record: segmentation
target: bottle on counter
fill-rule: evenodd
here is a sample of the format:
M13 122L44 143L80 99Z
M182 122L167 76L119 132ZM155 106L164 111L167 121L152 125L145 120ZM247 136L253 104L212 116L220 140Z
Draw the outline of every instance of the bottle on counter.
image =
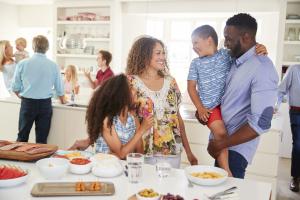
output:
M71 103L75 103L75 93L74 88L71 92L71 98L70 99Z

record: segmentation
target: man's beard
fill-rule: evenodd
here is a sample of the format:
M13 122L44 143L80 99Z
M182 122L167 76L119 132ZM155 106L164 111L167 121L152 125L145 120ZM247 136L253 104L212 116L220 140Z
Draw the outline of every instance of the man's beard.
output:
M243 54L241 44L239 40L238 42L230 51L231 56L235 58L238 58Z

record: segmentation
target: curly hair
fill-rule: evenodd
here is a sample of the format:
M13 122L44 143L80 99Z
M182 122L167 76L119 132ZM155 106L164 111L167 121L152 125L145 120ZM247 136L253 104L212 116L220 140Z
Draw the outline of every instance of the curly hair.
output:
M89 103L86 114L87 130L90 140L90 144L94 144L98 137L102 135L104 125L104 121L107 117L108 121L108 127L112 128L113 122L113 117L119 115L124 112L126 108L130 109L132 107L133 103L131 92L127 78L125 74L121 74L110 78L105 83L95 91Z
M126 74L131 75L139 75L145 71L146 67L146 66L150 64L154 48L157 43L161 45L166 53L166 49L165 46L162 41L153 37L149 36L142 36L136 40L132 46L130 51L128 55L127 61ZM165 64L165 68L163 71L159 71L158 74L163 77L164 75L168 73L168 64L166 59Z
M257 22L255 18L250 15L246 13L239 13L229 18L226 22L226 26L235 26L242 30L246 32L253 33L251 34L255 37L257 30Z

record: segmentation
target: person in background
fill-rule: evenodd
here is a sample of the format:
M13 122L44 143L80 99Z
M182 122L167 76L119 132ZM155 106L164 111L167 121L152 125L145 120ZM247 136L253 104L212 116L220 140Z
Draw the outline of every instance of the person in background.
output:
M143 119L142 123L140 124L133 110L136 99L136 91L130 86L126 76L123 73L108 80L99 88L95 91L88 106L86 118L88 134L90 136L86 139L76 141L70 149L72 150L77 149L84 150L90 145L96 143L96 152L116 154L120 159L125 159L127 154L131 152L136 152L143 153L142 139L142 135L153 126L153 115Z
M141 120L145 116L150 115L154 115L154 127L149 130L147 134L143 136L144 152L146 155L145 162L149 164L155 164L158 162L168 162L172 167L179 168L180 164L182 145L183 144L188 159L191 164L197 164L198 162L191 150L188 142L183 121L180 114L179 108L181 101L181 94L175 79L168 74L168 66L165 53L165 47L162 41L152 37L144 36L136 40L132 46L128 56L126 72L130 82L137 91L138 106L137 110L137 114Z
M14 74L16 66L15 62L12 57L13 57L13 48L10 44L10 42L6 40L2 40L1 42L0 40L0 72L2 72L5 86L8 92L11 92L11 87L12 81Z
M231 56L234 60L231 65L229 73L226 80L225 91L221 101L221 111L223 120L229 136L221 140L211 139L208 146L208 151L212 157L217 158L224 149L229 148L229 167L234 177L239 178L244 178L246 169L248 165L252 160L255 154L259 141L259 136L268 131L270 127L277 95L277 90L278 76L272 61L266 56L257 55L255 51L257 26L256 20L248 14L240 13L228 19L224 31L225 45L230 51Z
M65 94L71 94L73 90L74 94L78 94L79 93L79 89L80 87L78 83L78 76L76 67L73 65L68 65L65 70L64 85Z
M229 72L232 61L228 49L222 48L218 50L218 37L214 28L208 25L203 25L194 30L191 37L192 39L193 49L198 56L200 56L191 61L188 77L188 92L197 110L196 112L196 116L202 124L205 124L211 131L215 139L221 139L227 136L227 131L222 119L220 106L222 97L224 93L225 83L228 72ZM232 176L228 162L228 150L225 148L217 159L218 165L227 171L230 177ZM267 49L262 45L256 44L256 54L265 54Z
M19 117L19 129L17 141L24 142L28 141L30 131L34 122L35 122L36 138L36 143L46 143L50 128L52 115L52 106L51 99L53 86L62 104L64 103L64 92L63 85L60 74L60 70L57 64L47 58L45 54L49 47L48 39L45 36L39 35L33 38L32 46L35 54L32 57L21 62L17 65L12 85L12 89L21 100L21 105Z
M110 52L102 50L101 49L98 53L97 62L98 67L100 68L96 76L96 80L92 80L90 73L90 72L85 71L85 75L87 78L89 82L92 89L94 89L99 86L100 86L108 79L113 76L114 76L114 74L109 65L112 59L112 56Z
M284 96L288 94L288 99L290 108L289 112L290 118L290 123L292 135L293 145L292 152L291 169L291 173L292 179L290 185L290 190L295 192L299 192L300 166L300 65L292 65L294 66L289 66L288 70L281 83L279 87L278 101L276 106L276 110L278 110Z
M29 57L29 54L25 49L27 45L27 42L25 38L20 37L15 40L16 49L17 49L15 53L14 54L15 59L16 63L17 63L24 59Z

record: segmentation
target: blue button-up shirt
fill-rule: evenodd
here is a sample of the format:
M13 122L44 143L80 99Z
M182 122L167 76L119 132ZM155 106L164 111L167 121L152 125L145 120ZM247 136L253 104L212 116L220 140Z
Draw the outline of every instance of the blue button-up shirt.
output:
M45 54L36 53L30 58L22 61L18 63L15 72L12 85L12 90L19 93L22 97L36 99L42 99L51 98L53 94L53 87L54 87L58 96L64 96L64 89L61 77L59 68L57 64L47 58Z
M300 107L300 65L293 65L288 68L288 70L281 83L279 86L278 103L278 107L282 101L283 97L288 94L288 101L290 106L293 106Z
M275 104L277 97L277 93L278 75L272 62L267 56L258 56L255 52L255 47L253 47L236 60L233 64L227 78L226 83L225 92L221 104L222 116L229 135L233 134L244 125L248 123L253 130L259 135L267 131L271 126L271 121ZM251 163L259 142L259 137L245 143L230 147L229 149L239 152L249 163Z

